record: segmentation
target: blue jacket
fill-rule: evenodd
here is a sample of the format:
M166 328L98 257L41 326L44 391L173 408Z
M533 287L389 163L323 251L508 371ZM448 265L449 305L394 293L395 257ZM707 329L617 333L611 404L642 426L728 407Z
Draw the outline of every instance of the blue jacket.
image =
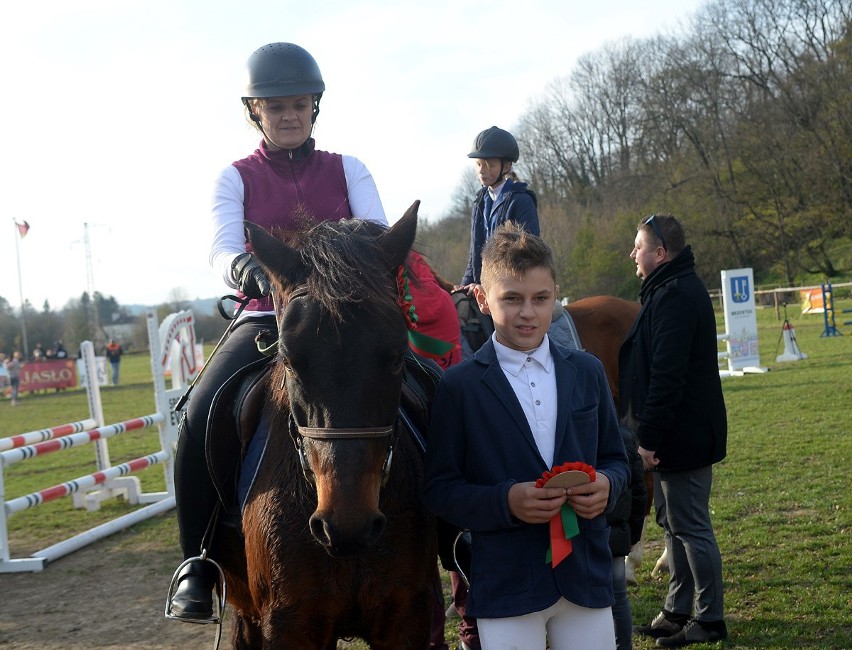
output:
M472 560L467 614L473 617L502 617L522 615L547 608L562 597L581 606L598 608L612 605L610 531L604 513L592 520L578 518L581 533L572 539L573 552L554 569L546 559L549 543L549 524L525 524L508 513L508 492L513 483L535 481L548 467L539 452L524 412L498 362L494 345L490 339L474 356L445 371L435 398L427 447L424 489L424 502L434 513L456 526L472 530ZM609 478L611 487L609 510L628 482L629 470L615 410L601 362L589 353L565 349L551 342L558 395L554 465L576 460L590 464Z
M540 235L540 230L535 196L525 183L510 180L506 181L492 208L490 218L487 223L484 214L484 205L487 189L484 187L478 192L472 209L469 263L461 284L480 283L481 263L481 252L490 235L498 226L507 221L511 221L522 226L529 233Z

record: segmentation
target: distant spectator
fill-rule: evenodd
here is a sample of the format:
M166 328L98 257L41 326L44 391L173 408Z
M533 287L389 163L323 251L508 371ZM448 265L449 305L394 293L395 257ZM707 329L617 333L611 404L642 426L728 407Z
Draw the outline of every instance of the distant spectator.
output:
M41 343L36 343L36 344L32 352L32 361L41 361L45 359L45 354Z
M5 395L6 390L9 385L9 374L6 368L6 362L9 357L4 353L0 352L0 395Z
M123 351L121 345L111 338L106 347L106 355L107 359L110 364L112 372L112 385L118 385L119 381L119 375L120 361Z
M60 359L66 359L68 355L66 350L62 341L60 340L55 343L55 358Z
M11 359L4 360L4 365L9 375L11 391L10 397L12 406L16 406L19 392L19 382L21 362L20 363L21 355L20 351L15 351L13 354Z

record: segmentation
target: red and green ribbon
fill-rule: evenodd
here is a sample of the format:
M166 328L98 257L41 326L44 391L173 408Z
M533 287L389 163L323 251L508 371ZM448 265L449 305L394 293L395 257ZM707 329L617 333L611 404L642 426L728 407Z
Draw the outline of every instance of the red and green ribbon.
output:
M550 536L550 546L546 554L545 562L552 563L553 569L572 553L573 547L571 539L579 534L579 525L576 513L567 502L562 505L559 513L553 516L549 522ZM536 481L536 487L543 487L549 479L563 472L571 470L577 470L585 472L589 477L592 483L595 479L595 469L586 463L578 462L566 462L547 471Z
M552 564L554 568L563 560L570 555L573 549L571 539L579 534L579 526L575 510L566 503L562 505L561 512L549 521L551 543L546 555L545 561Z

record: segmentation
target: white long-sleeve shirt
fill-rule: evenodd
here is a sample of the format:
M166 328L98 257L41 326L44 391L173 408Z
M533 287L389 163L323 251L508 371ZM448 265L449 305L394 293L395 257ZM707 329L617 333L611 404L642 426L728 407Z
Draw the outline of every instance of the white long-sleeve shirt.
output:
M244 190L242 178L236 167L230 165L220 173L215 183L212 200L210 224L210 248L209 261L215 273L232 289L238 289L237 281L232 277L231 268L234 259L245 251L244 216ZM376 222L387 225L387 219L373 177L363 163L355 157L343 155L342 162L347 185L349 202L353 217Z

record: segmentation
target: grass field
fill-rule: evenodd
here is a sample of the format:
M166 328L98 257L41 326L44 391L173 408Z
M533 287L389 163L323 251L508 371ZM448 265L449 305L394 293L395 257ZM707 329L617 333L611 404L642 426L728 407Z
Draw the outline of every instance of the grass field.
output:
M800 348L809 356L806 360L776 364L774 360L783 350L781 323L770 308L758 310L761 362L772 370L765 374L728 378L723 381L729 418L728 458L717 466L711 508L724 563L727 617L731 636L727 648L852 648L852 545L850 541L850 453L852 441L852 327L840 328L847 336L824 337L822 316L790 314ZM69 497L16 514L8 520L12 557L23 556L132 509L122 502L106 502L100 512L91 513L74 510ZM65 392L24 396L14 409L7 401L0 403L0 437L80 419L88 415L84 391ZM5 469L6 500L93 472L94 450L90 445L16 464ZM102 389L106 422L111 423L155 411L148 357L125 355L122 360L122 386ZM651 560L640 570L639 585L630 589L635 621L644 623L660 609L666 590L665 579L650 579ZM114 465L157 450L156 428L111 438L108 445ZM173 513L135 526L138 540L172 549L178 544ZM153 467L138 474L146 491L163 490L163 468ZM647 557L658 555L662 544L658 527L649 525ZM454 648L454 621L447 624L448 643ZM637 650L655 647L644 639L635 639ZM837 302L836 309L852 307L852 301Z

